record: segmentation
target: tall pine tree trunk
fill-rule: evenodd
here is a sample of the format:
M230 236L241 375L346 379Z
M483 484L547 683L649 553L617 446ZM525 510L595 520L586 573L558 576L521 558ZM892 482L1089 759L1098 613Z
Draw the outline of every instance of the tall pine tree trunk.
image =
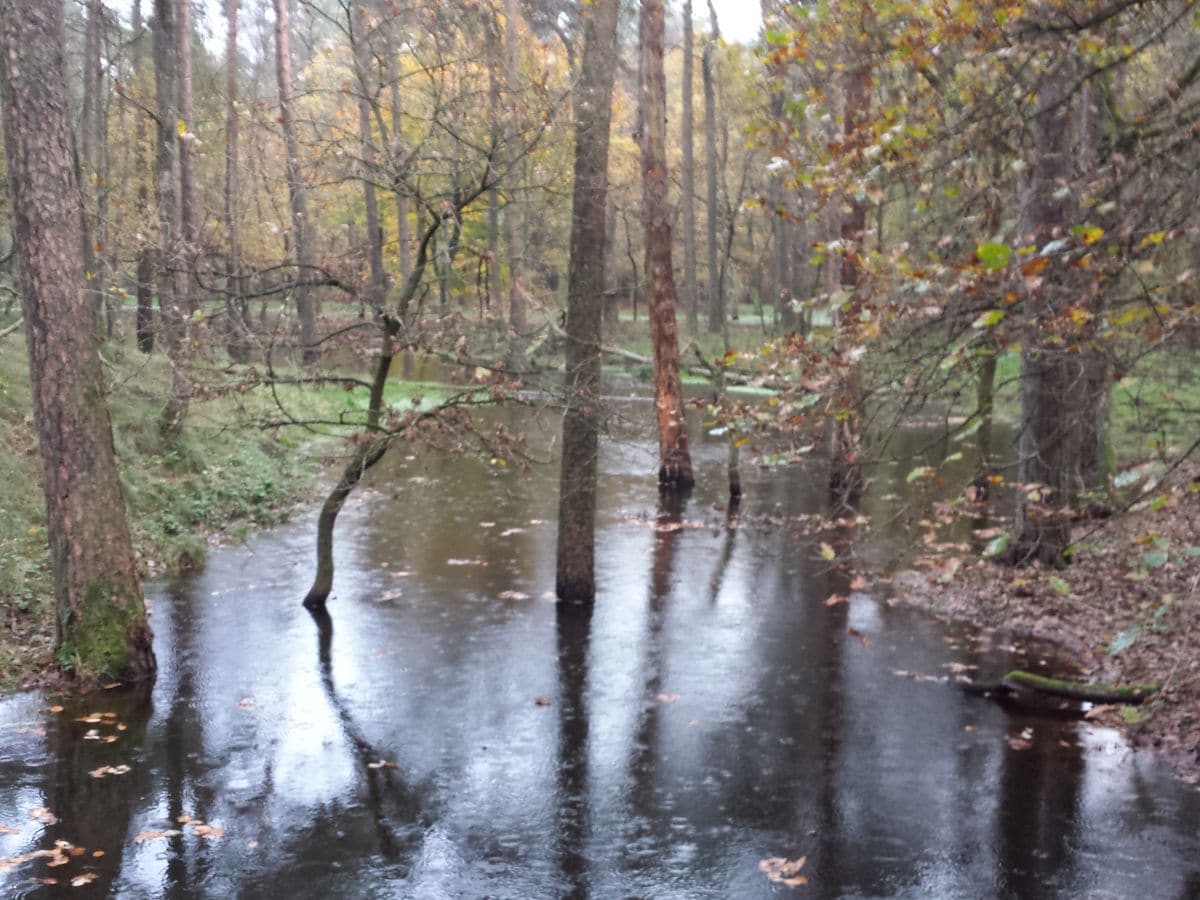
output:
M655 362L655 385L660 467L658 479L661 488L668 490L687 489L694 483L682 397L676 313L676 293L672 264L671 212L667 192L665 75L663 67L664 13L662 0L643 0L640 19L640 85L641 152L646 278L650 296L650 323Z
M595 593L594 556L594 528L599 447L601 362L600 351L603 312L609 145L619 0L597 0L587 20L580 74L575 101L575 158L566 331L566 412L563 422L563 447L560 482L556 593L563 602L591 602Z
M239 0L224 0L227 25L226 46L226 161L224 192L224 213L228 244L226 264L226 306L228 345L230 355L235 361L244 362L249 359L249 331L247 323L247 311L241 276L241 249L237 208L239 189L239 149L240 127L238 108L238 18Z
M276 72L280 109L279 119L284 136L287 177L292 224L292 243L296 266L295 301L300 328L301 360L306 365L310 365L317 360L315 307L311 283L315 269L315 259L313 251L313 224L308 213L306 190L300 170L300 148L294 121L294 99L292 81L288 0L273 0L276 14L275 29Z
M705 45L702 57L702 74L704 102L706 183L706 235L708 299L708 328L710 333L721 333L725 317L724 300L719 270L717 231L718 227L718 162L717 158L714 57L720 37L716 13L710 0L708 4L712 32Z
M138 350L148 354L153 351L154 343L153 293L154 267L154 249L149 241L139 238L135 278L136 308L135 333ZM151 166L147 151L146 117L140 114L136 118L135 137L137 165L137 212L139 221L147 221L149 214L149 199L148 176ZM142 5L140 0L134 0L132 16L133 46L133 68L135 81L140 85L145 81L145 36L143 32Z
M682 156L681 171L682 182L684 267L683 288L683 302L685 306L689 331L694 334L698 328L697 263L695 212L694 110L694 36L692 0L684 0L683 16Z
M183 244L179 170L179 137L175 123L179 122L178 97L178 49L173 0L154 0L154 61L157 107L158 111L156 164L159 241L157 256L157 285L161 317L172 375L169 397L159 423L165 438L172 439L179 434L189 407L192 391L192 353L185 308L187 293L186 255Z
M520 340L527 327L527 316L524 277L524 240L522 218L525 211L525 203L516 204L512 201L517 191L510 183L508 207L504 215L505 239L509 268L509 295L510 325ZM518 169L524 170L523 164L518 165L517 154L521 152L519 148L521 87L519 65L520 59L518 42L520 14L517 0L505 0L505 40L508 86L511 108L507 121L507 142L510 162L510 179L516 179Z
M0 4L0 57L4 86L4 129L20 283L55 588L58 660L64 667L90 679L138 680L153 676L155 663L115 459L111 425L105 400L93 306L85 293L79 250L81 238L80 198L66 113L68 105L63 56L63 6L55 1L6 0Z

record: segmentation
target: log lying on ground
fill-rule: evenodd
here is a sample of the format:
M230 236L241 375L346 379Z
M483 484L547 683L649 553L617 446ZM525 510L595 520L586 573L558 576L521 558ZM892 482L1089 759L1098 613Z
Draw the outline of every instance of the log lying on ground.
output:
M962 686L967 692L999 699L1011 700L1022 694L1036 695L1090 703L1138 705L1159 691L1159 685L1145 684L1124 686L1099 683L1089 683L1049 678L1022 670L1012 670L999 683L970 682Z

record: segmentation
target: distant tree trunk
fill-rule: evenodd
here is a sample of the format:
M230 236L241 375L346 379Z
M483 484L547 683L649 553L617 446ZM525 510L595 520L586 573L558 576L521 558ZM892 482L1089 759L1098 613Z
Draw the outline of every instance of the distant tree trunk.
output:
M501 121L500 98L500 31L497 16L493 10L485 14L487 18L486 28L488 51L487 57L488 71L488 119L492 134L492 148L497 146L505 127ZM498 188L494 185L488 190L487 230L488 265L487 270L487 306L501 306L502 284L500 261L500 196Z
M375 184L375 154L371 120L371 98L373 91L370 83L371 57L366 34L361 34L355 27L355 18L359 24L369 22L370 5L359 2L357 6L358 16L350 15L349 25L359 86L358 104L362 173L370 280L369 291L369 302L373 311L378 315L385 309L386 279L383 262L383 237Z
M656 402L660 458L659 485L666 490L687 489L694 483L682 397L676 315L676 294L672 264L671 213L667 197L665 74L663 67L664 13L662 0L643 0L640 19L640 48L642 80L640 91L641 151L646 278L650 294L650 320L655 359Z
M193 270L199 242L198 207L196 180L195 122L193 97L191 0L177 0L177 29L179 76L178 82L180 123L183 130L179 142L179 164L181 219L185 258L187 297L181 305L190 316L196 307L197 300L192 289L194 274Z
M178 154L179 141L175 123L180 119L177 104L178 47L172 0L154 0L154 63L158 115L156 164L159 235L157 258L159 304L172 374L170 393L159 424L165 438L172 439L179 434L189 407L192 390L192 351L184 305L187 294L186 254L183 247Z
M389 90L391 111L392 149L393 168L398 168L403 146L403 119L400 101L398 61L398 51L395 38L395 31L398 26L398 18L394 16L387 30L387 46ZM405 284L412 269L408 215L408 202L402 178L397 176L395 196L397 223L397 239L399 247L400 282Z
M144 239L138 239L136 274L136 295L137 305L135 329L137 347L141 352L149 354L153 351L154 341L153 302L154 254L152 245ZM147 221L149 214L149 193L147 182L150 165L147 152L146 117L139 114L136 119L135 140L137 151L137 209L139 221ZM145 75L145 56L141 0L135 0L132 13L133 51L133 68L135 81L142 83Z
M682 182L684 266L683 301L686 311L689 331L694 334L698 328L697 259L695 215L694 111L694 37L692 0L685 0L683 12L682 160L681 167Z
M558 599L568 602L591 602L595 593L594 558L595 495L598 469L601 365L600 350L603 311L609 145L613 86L615 73L619 0L596 0L586 21L580 73L574 105L575 123L575 162L566 329L566 412L564 416L559 505L556 588Z
M226 161L224 192L224 212L228 242L228 254L226 262L226 304L228 347L231 358L238 362L246 362L249 357L249 338L247 322L247 309L241 277L241 253L237 209L239 186L239 140L238 89L238 16L239 0L225 0L225 12L227 21L226 54Z
M4 85L4 131L33 398L34 419L38 433L56 602L57 656L62 666L87 679L139 680L153 676L155 663L115 459L92 305L85 294L79 250L81 238L80 191L75 176L63 58L63 5L55 0L4 0L0 5L0 56Z
M300 149L294 123L294 104L290 45L288 0L273 0L276 14L275 29L276 71L280 108L279 120L284 134L286 167L292 223L292 240L297 270L295 284L296 308L300 326L301 357L304 364L309 366L317 360L315 310L311 283L315 268L312 241L312 222L308 215L306 191L300 171Z
M708 4L712 32L702 54L702 74L704 98L706 182L706 241L708 278L708 328L710 333L721 333L725 318L724 299L719 271L717 234L718 230L718 173L714 71L714 56L720 36L716 12L710 0Z
M1066 508L1072 499L1079 448L1078 394L1082 377L1082 361L1045 325L1056 317L1072 296L1064 266L1056 260L1045 269L1041 285L1025 301L1026 314L1021 357L1021 424L1019 444L1018 481L1028 491L1018 500L1015 559L1021 563L1037 560L1048 565L1060 565L1070 541L1070 521ZM1065 95L1069 74L1060 64L1040 76L1033 127L1034 147L1029 222L1035 246L1041 247L1064 234L1067 221L1066 201L1058 192L1069 171L1071 105Z
M512 199L516 192L510 185L508 207L505 213L505 239L510 274L509 283L510 325L519 338L527 329L527 316L524 277L524 254L522 224L523 204L515 204ZM508 86L512 108L507 119L508 126L507 141L510 158L510 178L517 178L517 156L519 152L521 79L519 65L520 59L518 42L520 14L517 0L505 0L505 34Z

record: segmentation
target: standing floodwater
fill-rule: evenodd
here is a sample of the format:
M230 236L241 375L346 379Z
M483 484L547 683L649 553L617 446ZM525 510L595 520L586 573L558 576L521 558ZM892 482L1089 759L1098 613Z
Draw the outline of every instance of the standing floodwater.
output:
M698 489L682 507L656 506L651 446L633 437L605 445L601 467L597 602L593 613L557 611L553 599L557 468L496 472L476 460L407 458L398 448L338 524L338 576L327 619L313 618L298 603L311 574L312 521L306 519L213 555L202 573L150 590L161 675L150 696L100 693L75 701L25 694L0 706L0 893L19 896L79 890L131 897L721 897L799 896L1022 897L1190 897L1200 895L1200 796L1109 734L1067 721L1015 718L952 684L962 665L990 678L1012 667L1012 648L987 645L851 588L820 545L870 561L893 549L846 530L819 531L825 481L818 467L747 477L742 528L725 528L723 443L697 446ZM884 496L905 491L904 471L880 472L863 509L885 520ZM759 861L808 857L800 872L809 883L792 888L770 881Z

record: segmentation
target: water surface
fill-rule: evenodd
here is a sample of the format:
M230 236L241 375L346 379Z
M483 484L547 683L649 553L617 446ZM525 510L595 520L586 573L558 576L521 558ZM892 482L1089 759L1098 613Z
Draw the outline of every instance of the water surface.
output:
M212 554L203 572L149 589L161 675L148 696L103 692L74 701L27 694L0 703L0 833L0 855L11 860L62 841L85 851L57 867L41 856L0 870L0 893L20 897L76 891L127 897L653 897L1200 897L1200 796L1110 733L1065 720L1017 717L954 686L956 670L994 678L1015 664L1038 666L1000 639L947 629L872 592L850 590L851 570L876 567L904 545L899 528L819 530L826 503L821 463L783 473L747 472L741 527L726 527L721 442L696 440L700 488L682 505L658 504L651 447L639 430L618 424L603 450L598 537L599 596L593 613L557 610L553 598L557 468L496 470L478 461L397 451L346 509L338 532L338 573L327 619L314 619L298 605L310 578L311 517ZM885 524L908 468L879 471L863 511ZM806 856L806 886L791 888L768 881L760 860ZM512 427L531 430L531 445L550 455L555 435L515 412ZM100 767L125 765L129 772L91 777ZM821 557L822 542L838 551L834 564ZM624 407L631 418L649 417L648 407Z

